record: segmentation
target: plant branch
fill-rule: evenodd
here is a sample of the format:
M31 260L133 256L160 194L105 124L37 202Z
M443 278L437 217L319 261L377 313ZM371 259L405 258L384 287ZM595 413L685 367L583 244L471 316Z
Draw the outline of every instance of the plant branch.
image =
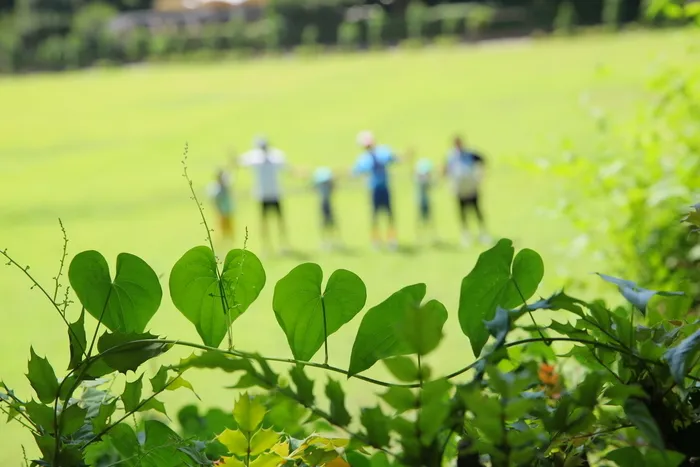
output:
M21 418L15 417L16 418L12 418L19 423L25 428L29 430L35 435L39 435L38 431L31 425L30 425ZM4 406L0 406L0 411L2 411L6 416L11 417L10 413ZM17 410L18 414L22 414L22 412L18 411Z
M546 337L539 326L534 317L532 310L526 309L538 333L542 339L546 339ZM519 286L515 280L512 280L512 284L513 283L523 303L522 307L527 308L527 301ZM547 344L548 340L544 340L545 344Z
M183 167L183 176L187 181L191 194L191 199L196 203L202 222L207 234L207 242L215 258L215 269L223 313L224 313L227 319L227 330L228 346L229 350L233 350L233 339L231 326L232 322L230 314L230 309L223 285L222 276L216 259L216 255L213 240L211 234L212 230L209 226L204 213L204 209L194 189L193 182L188 173L187 161L188 153L188 145L186 142L184 150L182 163Z
M60 278L62 275L65 262L67 255L67 248L68 240L66 230L61 219L59 217L58 221L63 235L63 242L62 253L60 261L58 273L54 278L55 284L53 296L53 301L56 302L56 301L60 287Z

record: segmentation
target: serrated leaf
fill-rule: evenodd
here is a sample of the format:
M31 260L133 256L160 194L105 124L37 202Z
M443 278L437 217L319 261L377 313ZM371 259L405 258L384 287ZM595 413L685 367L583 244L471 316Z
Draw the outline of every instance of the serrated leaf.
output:
M257 456L270 449L277 444L280 438L280 435L272 430L266 429L262 429L255 434L252 438L250 444L251 455Z
M47 433L54 433L54 414L53 407L41 404L33 400L27 402L24 407L29 418L36 424L42 427Z
M245 463L241 461L234 457L225 457L223 458L222 459L222 463L219 464L219 467L246 467Z
M417 398L409 388L391 387L385 393L379 396L388 404L396 410L398 414L417 408Z
M340 383L330 378L326 386L325 393L330 402L330 419L332 423L341 426L348 426L351 420L351 417L345 406L345 394Z
M227 448L229 453L239 456L245 456L248 451L248 438L241 431L237 430L226 429L223 433L219 434L216 439Z
M265 406L260 402L259 398L249 396L248 393L243 393L234 406L233 415L238 425L240 430L247 434L251 434L257 430L261 425L266 412Z
M437 347L443 336L443 327L447 319L447 311L443 304L436 300L431 300L419 308L407 311L404 318L397 323L399 336L403 339L413 353L421 355L426 355L432 351Z
M296 393L302 405L309 407L313 405L315 400L313 391L314 383L305 373L303 365L297 365L290 370L290 375L293 382L296 387Z
M638 286L632 281L617 278L604 274L597 273L604 280L610 283L617 285L619 290L623 297L643 314L645 315L648 303L655 295L664 296L684 296L684 292L675 292L657 291L643 288Z
M629 446L614 450L608 453L604 458L616 463L618 467L639 467L645 465L644 456L637 448Z
M174 266L171 272L169 282L170 294L174 305L195 327L205 345L218 347L228 331L228 324L233 322L246 311L251 304L257 299L266 282L265 272L259 259L251 251L236 249L227 254L219 280L215 255L209 247L199 246L187 251ZM227 304L229 310L224 310L222 302Z
M305 263L296 267L276 284L273 299L273 309L278 322L285 333L294 357L299 360L309 361L321 347L327 338L355 317L364 306L366 301L366 288L361 279L352 272L341 269L335 271L330 277L324 291L321 290L323 273L319 265L312 263Z
M82 408L77 404L72 404L62 411L61 416L61 432L64 436L73 434L86 424L87 409Z
M469 339L475 356L479 355L490 335L484 323L493 319L498 306L508 309L521 305L534 294L544 274L544 267L541 257L534 250L524 249L514 258L514 248L510 240L502 239L492 248L481 254L473 270L463 279L460 292L459 319L462 330Z
M172 344L155 341L159 338L149 333L138 334L134 333L111 332L106 332L99 339L97 345L98 349L102 355L101 358L110 368L125 374L129 371L135 371L145 362L168 351L172 346Z
M138 404L143 404L138 408L138 412L145 412L150 410L154 410L163 414L167 416L167 411L165 406L163 402L158 400L154 396L146 401L141 402Z
M592 409L597 405L599 394L602 389L604 382L602 375L596 372L592 372L585 376L584 380L577 388L576 393L578 402L581 406Z
M691 369L689 366L694 360L700 347L700 330L698 330L684 340L678 345L668 350L665 354L665 358L668 363L671 374L675 382L682 386L686 376Z
M419 370L413 359L403 356L399 356L382 360L382 361L389 371L400 381L409 383L417 381L420 379ZM429 379L425 375L422 379Z
M98 251L85 251L75 256L71 262L68 274L71 286L87 311L110 330L126 333L142 333L160 305L162 297L162 290L156 274L147 263L138 257L127 253L117 255L116 274L112 281L108 264L104 257Z
M489 332L496 340L494 347L495 350L501 347L505 344L507 335L510 330L510 321L509 312L503 308L497 307L495 315L493 319L484 323Z
M353 345L348 374L352 376L372 367L378 361L390 357L411 354L411 348L404 339L397 335L396 323L402 321L408 312L418 308L426 292L426 284L416 284L404 288L393 294L386 300L368 311L363 318Z
M100 405L98 413L91 421L93 426L93 433L99 433L107 426L107 422L116 410L117 399L115 398L109 403Z
M132 428L127 423L119 423L110 430L108 437L112 445L123 457L128 459L136 457L139 453L141 447L136 434Z
M124 390L121 396L122 401L124 405L125 412L130 412L135 410L140 402L141 398L142 390L142 382L143 374L139 378L134 381L126 383Z
M650 444L658 449L664 449L664 444L663 437L659 428L644 402L638 399L632 398L628 398L624 404L624 408L625 414L628 418L650 443Z
M84 353L87 348L87 344L84 323L84 310L82 310L79 318L76 322L69 324L69 341L70 357L68 369L71 370L77 367L82 360Z
M237 357L232 357L216 351L207 351L198 355L194 354L180 361L176 368L181 372L191 368L208 369L220 369L227 373L232 373L242 371L251 374L254 370L249 360Z
M273 453L262 455L257 458L250 463L250 467L277 467L282 460L277 454Z
M390 430L389 420L383 413L379 407L362 409L360 420L366 431L368 440L373 447L381 448L387 446L390 441L389 428Z
M151 386L154 393L160 392L164 390L166 386L168 379L168 368L164 366L161 366L156 374L150 380Z
M184 388L189 389L198 399L199 397L193 387L191 383L182 377L182 375L177 375L179 376L174 376L170 378L166 384L165 390L170 391L174 391L180 388Z
M33 347L30 347L30 359L28 365L28 370L27 377L32 387L36 393L40 401L46 404L52 403L58 397L58 392L59 384L54 371L51 365L46 358L41 358L34 352Z

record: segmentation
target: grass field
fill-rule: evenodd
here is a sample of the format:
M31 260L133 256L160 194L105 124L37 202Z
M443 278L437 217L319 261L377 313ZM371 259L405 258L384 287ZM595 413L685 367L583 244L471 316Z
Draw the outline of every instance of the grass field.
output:
M58 265L62 239L56 218L62 217L70 237L69 254L96 248L112 261L121 250L141 255L162 276L165 290L170 267L187 249L203 242L204 234L180 171L184 142L190 142L189 170L200 193L229 150L245 150L256 133L264 132L286 153L292 165L309 170L320 164L349 168L358 150L353 141L358 130L368 128L399 151L412 147L418 155L440 161L453 134L460 131L490 159L484 203L493 233L542 252L548 269L542 293L548 293L562 283L565 274L590 272L591 263L580 262L563 269L556 264L572 231L566 224L538 216L538 209L554 204L558 181L527 173L514 162L551 157L565 135L583 145L595 127L578 103L583 93L615 115L629 115L644 92L645 75L654 59L665 54L669 59L690 39L685 33L665 32L484 45L480 47L334 56L308 60L282 59L190 65L163 65L0 79L0 245L50 287ZM473 357L456 321L459 283L474 264L479 248L459 249L455 205L444 185L435 192L436 215L448 245L440 250L415 247L415 211L410 169L398 166L393 174L402 250L396 253L375 253L368 248L368 200L361 181L343 181L336 201L344 236L351 250L346 254L318 254L317 202L303 180L288 179L289 199L285 202L295 257L265 257L268 285L258 301L233 327L237 347L280 357L290 354L271 310L272 285L302 259L319 262L327 273L341 266L357 272L368 284L368 305L375 304L397 289L414 282L427 282L429 295L443 301L452 313L447 328L448 336L430 363L441 371L454 369ZM66 368L68 353L63 325L19 271L3 267L0 271L0 378L29 398L29 388L24 376L30 344L58 368ZM193 328L172 306L166 292L163 306L152 322L151 331L172 338L198 340ZM250 199L247 173L237 177L238 228L249 227L251 250L259 250L257 207ZM192 377L206 407L231 405L234 394L220 388L232 382L210 372ZM33 445L19 426L0 423L0 466L20 465L21 444ZM331 364L346 367L358 319L331 339ZM354 401L367 400L372 392L364 385L349 383ZM191 399L184 393L173 396L179 402Z

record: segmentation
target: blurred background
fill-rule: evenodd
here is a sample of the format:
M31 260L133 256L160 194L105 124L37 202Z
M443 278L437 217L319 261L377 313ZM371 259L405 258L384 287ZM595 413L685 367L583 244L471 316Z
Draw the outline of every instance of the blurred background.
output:
M63 247L60 217L68 235L68 258L83 250L98 249L113 266L117 253L130 252L144 258L159 273L165 293L162 308L150 324L151 333L198 342L193 326L173 307L166 290L171 267L189 248L206 243L207 235L183 172L184 151L193 190L203 207L219 255L244 245L263 259L268 284L256 303L233 325L236 348L283 357L290 354L271 308L273 284L303 261L318 262L328 277L335 268L351 269L367 282L369 307L406 285L425 281L430 298L439 298L450 310L450 329L438 352L472 359L470 347L459 331L456 315L460 282L473 266L480 252L502 236L541 253L547 266L542 296L564 287L589 296L611 292L589 273L597 271L619 275L654 289L685 290L697 310L700 249L679 221L689 205L697 203L700 180L700 2L677 0L493 0L485 2L292 0L0 0L0 246L51 290ZM69 362L62 321L19 270L1 268L0 285L0 378L11 387L29 394L22 357L31 345L57 368ZM372 202L365 175L351 173L366 148L358 147L357 134L369 129L378 146L390 148L400 161L387 167L395 221L396 248L373 245ZM442 171L455 151L454 136L462 136L464 151L484 158L478 193L487 236L479 236L476 219L470 211L465 235L451 173ZM261 220L260 167L254 163L262 135L287 165L278 175L287 241L279 235L273 215L267 242ZM186 394L169 395L175 404L228 407L235 397L223 375L204 374L191 378L203 400L199 403ZM0 419L0 465L20 465L22 444L33 450L26 432ZM355 320L334 337L331 364L345 368L359 320ZM330 241L324 223L322 173L332 172L334 230ZM430 173L430 223L423 225L423 174ZM685 308L679 299L677 309L651 307L650 314L672 316ZM433 357L435 371L453 371L454 362ZM359 402L370 397L350 381L350 399ZM73 304L68 312L73 322L81 311Z

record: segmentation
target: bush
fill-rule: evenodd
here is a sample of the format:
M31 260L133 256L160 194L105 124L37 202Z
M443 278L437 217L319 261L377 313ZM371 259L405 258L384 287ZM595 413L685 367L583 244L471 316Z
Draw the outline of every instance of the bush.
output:
M577 23L576 16L576 11L573 4L570 0L564 0L559 6L554 22L554 28L556 33L566 35L574 34Z
M339 25L338 36L338 45L344 50L355 50L359 48L360 42L360 35L359 24L352 22L344 22Z
M466 16L466 22L470 37L473 39L478 39L485 28L492 22L495 15L495 10L490 6L476 4L467 9Z
M384 45L383 30L384 32L385 18L386 14L382 8L374 8L367 22L367 37L370 48L379 49Z
M318 26L313 24L309 24L303 29L302 34L302 41L301 46L297 47L297 51L303 54L308 55L312 55L320 52L321 48L318 41L319 39L319 31Z
M409 40L414 43L419 43L424 41L424 30L427 14L427 8L419 0L413 0L410 4L406 12L407 32Z
M602 17L603 19L603 24L610 29L614 30L619 28L620 25L622 1L620 0L604 0L604 5Z

